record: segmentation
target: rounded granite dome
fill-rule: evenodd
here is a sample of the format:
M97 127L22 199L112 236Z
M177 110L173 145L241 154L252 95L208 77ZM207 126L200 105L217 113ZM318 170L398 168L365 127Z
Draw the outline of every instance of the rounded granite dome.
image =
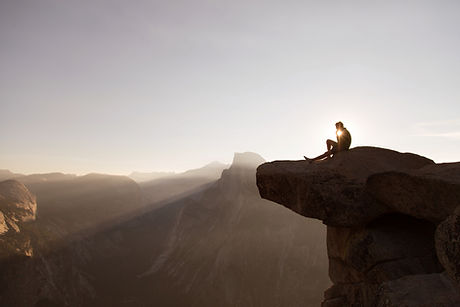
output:
M254 168L265 162L265 161L259 154L251 152L246 152L242 153L235 153L233 158L232 167L252 167Z

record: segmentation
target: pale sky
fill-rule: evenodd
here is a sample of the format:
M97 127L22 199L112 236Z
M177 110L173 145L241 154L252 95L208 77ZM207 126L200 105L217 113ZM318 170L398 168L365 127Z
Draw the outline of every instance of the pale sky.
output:
M132 171L178 171L199 167L212 161L231 162L234 152L252 151L261 154L266 160L301 159L303 155L314 156L324 152L326 139L335 137L334 122L342 120L353 136L352 146L372 145L424 155L438 162L460 161L460 1L254 1L248 0L216 1L132 1L0 0L0 168L25 173L60 171L79 174L94 172L126 174Z

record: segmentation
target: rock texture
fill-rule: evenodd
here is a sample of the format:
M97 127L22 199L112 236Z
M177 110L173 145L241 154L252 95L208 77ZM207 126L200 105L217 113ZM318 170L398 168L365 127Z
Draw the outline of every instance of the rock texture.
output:
M7 231L0 236L0 306L88 306L85 302L94 296L92 281L82 268L82 264L90 261L92 255L88 253L85 238L130 216L141 207L141 195L139 186L132 180L126 177L95 174L80 176L52 173L23 176L0 183L0 209L6 221ZM8 221L13 221L15 226Z
M14 180L7 180L0 182L0 261L9 258L19 256L30 256L34 253L30 243L30 236L21 232L25 222L36 220L37 206L35 198L23 184Z
M435 164L432 160L413 154L372 147L358 147L337 155L332 159L310 163L306 161L277 161L260 165L257 171L257 186L262 197L277 202L304 216L320 219L327 225L327 241L329 261L329 275L334 285L326 291L323 306L458 306L460 300L460 209L455 210L460 204L460 163ZM431 295L426 295L431 288Z
M29 234L23 231L26 226L26 222L32 221L36 219L37 205L35 198L23 184L14 180L7 180L0 182L0 275L4 275L4 262L14 259L20 259L27 258L33 255L34 250L31 244L31 239Z
M27 188L19 182L14 180L7 180L0 183L0 234L7 232L9 230L20 232L20 225L21 223L34 220L36 217L37 204L34 196L32 196Z
M436 247L438 258L450 276L460 285L460 205L451 216L450 216L438 226L436 233Z

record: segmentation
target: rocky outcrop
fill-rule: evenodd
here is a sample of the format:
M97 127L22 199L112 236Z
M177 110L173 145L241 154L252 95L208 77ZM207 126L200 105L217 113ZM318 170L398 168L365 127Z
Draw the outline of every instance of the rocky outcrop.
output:
M435 164L432 160L413 154L372 147L358 147L337 155L332 159L310 163L306 161L277 161L261 165L257 171L257 186L262 197L279 203L304 216L320 219L328 226L327 239L329 262L329 275L334 285L326 291L323 306L453 306L460 303L460 247L459 240L460 224L459 210L455 210L460 204L460 163ZM421 300L425 296L420 292L433 287L435 292L420 305L413 297Z
M20 232L20 225L25 222L35 220L36 216L37 206L35 198L23 184L14 180L7 180L0 183L0 235L9 231Z
M27 258L33 255L34 251L31 242L30 234L23 231L26 222L32 221L36 219L37 205L35 198L23 184L14 180L7 180L0 182L0 273L4 275L4 269L6 266L5 261L10 261L14 258Z
M12 228L0 237L0 306L88 306L88 301L94 296L92 279L85 270L85 266L94 256L88 252L88 236L129 218L141 208L141 194L139 186L132 180L127 177L96 174L80 176L52 173L24 176L16 179L22 183L9 181L0 185L5 187L0 194L9 200L1 209L5 213L4 208L11 209L5 216L14 216L18 226L19 232ZM36 221L26 222L34 219L37 208L35 204L35 195L37 199L38 209ZM115 265L111 265L112 272L116 270L125 259Z

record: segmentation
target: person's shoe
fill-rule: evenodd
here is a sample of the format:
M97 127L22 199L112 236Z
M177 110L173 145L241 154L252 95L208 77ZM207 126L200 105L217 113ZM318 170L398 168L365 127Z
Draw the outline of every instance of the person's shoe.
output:
M305 156L304 155L305 160L306 160L310 163L314 162L313 161L313 159L308 158Z

